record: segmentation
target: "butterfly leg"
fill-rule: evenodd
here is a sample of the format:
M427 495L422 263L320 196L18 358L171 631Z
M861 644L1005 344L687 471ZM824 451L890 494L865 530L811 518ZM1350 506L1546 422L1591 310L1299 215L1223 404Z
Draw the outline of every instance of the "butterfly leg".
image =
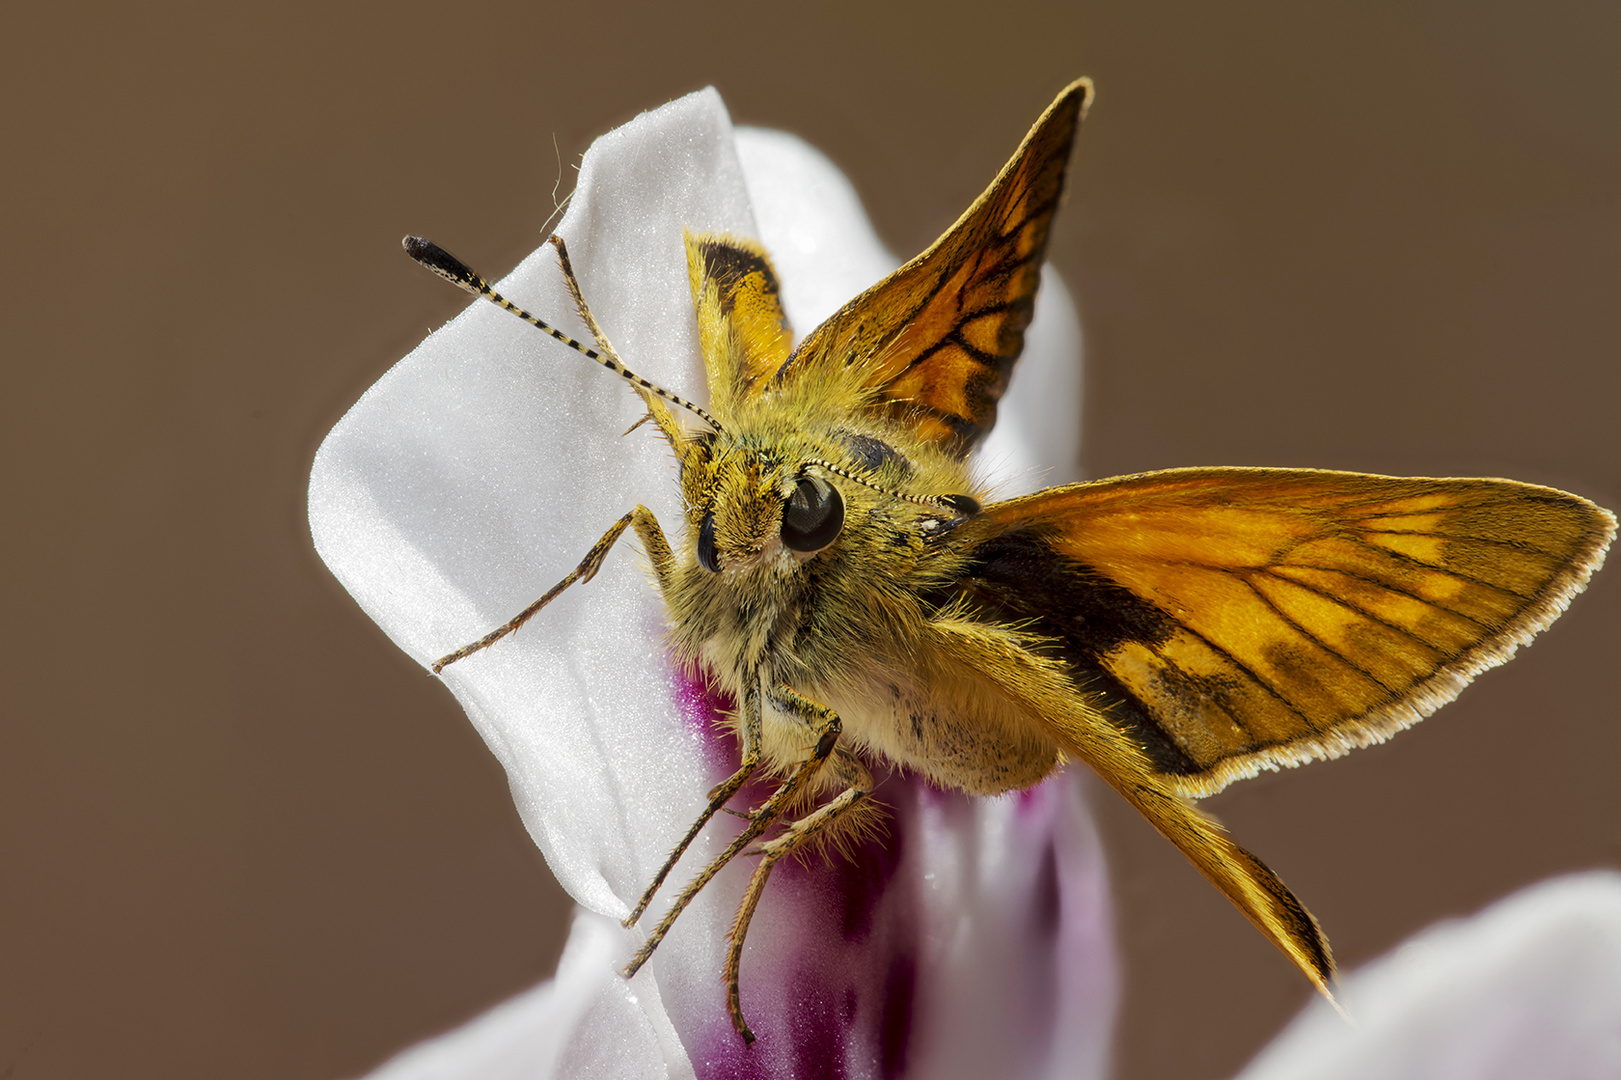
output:
M598 571L607 554L627 527L633 525L646 550L662 592L668 594L675 570L675 563L672 550L652 512L639 504L635 509L617 521L592 547L577 567L536 601L507 623L474 642L458 649L434 662L431 667L434 674L440 674L444 668L485 648L514 632L571 585L590 581Z
M743 743L740 765L733 775L709 792L707 806L672 851L622 925L629 927L637 922L676 864L698 834L714 815L725 806L759 766L761 741L761 708L757 678L746 683L740 714Z
M651 956L683 910L721 869L762 835L803 792L814 779L822 766L833 754L841 729L837 715L821 706L806 702L826 718L817 730L818 739L809 756L801 762L765 803L748 815L748 825L682 891L624 970L625 978L631 978Z
M761 861L754 870L733 922L723 974L727 988L727 1005L734 1027L747 1043L752 1043L755 1037L749 1028L741 1011L739 985L741 954L747 931L768 879L776 863L814 839L871 793L873 782L870 772L855 757L841 753L834 755L827 767L844 787L840 794L808 815L793 822L782 834L760 846Z

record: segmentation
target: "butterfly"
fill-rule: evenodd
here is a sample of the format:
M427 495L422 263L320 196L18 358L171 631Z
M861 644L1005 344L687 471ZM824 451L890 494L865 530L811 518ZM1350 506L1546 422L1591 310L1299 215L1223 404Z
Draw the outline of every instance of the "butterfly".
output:
M872 809L873 763L903 768L942 786L987 796L1034 786L1067 761L1084 761L1169 840L1332 1001L1333 955L1316 921L1282 881L1193 803L1236 780L1378 743L1429 714L1555 619L1600 565L1615 532L1614 515L1573 494L1502 479L1412 479L1301 469L1185 468L1075 484L992 502L968 457L991 429L1022 347L1077 131L1094 94L1084 78L1060 92L989 187L938 241L794 343L769 254L752 239L688 233L685 250L709 397L704 407L633 374L605 339L578 287L562 240L552 241L593 349L519 308L438 245L408 236L407 253L432 271L514 313L628 380L677 459L685 511L676 545L645 506L623 515L556 586L503 626L438 660L436 672L500 641L570 586L588 582L627 529L641 539L667 612L670 651L736 702L728 721L741 750L737 769L712 790L625 922L635 924L695 838L755 777L771 777L770 796L743 812L744 827L682 890L629 965L627 976L644 964L690 901L736 856L759 857L740 902L724 969L731 1023L752 1042L737 989L743 942L773 868L784 858L846 834Z

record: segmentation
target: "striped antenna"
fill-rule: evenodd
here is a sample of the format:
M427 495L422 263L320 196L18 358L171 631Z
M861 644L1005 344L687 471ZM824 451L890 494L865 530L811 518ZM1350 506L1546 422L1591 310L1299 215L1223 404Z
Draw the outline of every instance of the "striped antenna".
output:
M804 464L808 466L814 466L895 499L919 505L941 508L966 516L977 514L981 508L979 502L968 495L956 494L940 496L915 496L893 489L876 485L835 464L819 459L809 459Z
M576 340L511 302L491 287L487 281L461 261L431 241L415 236L406 236L402 243L407 254L424 267L468 292L492 302L630 382L655 395L696 415L720 434L725 431L708 412L694 403L669 392L631 371L614 357L606 356Z

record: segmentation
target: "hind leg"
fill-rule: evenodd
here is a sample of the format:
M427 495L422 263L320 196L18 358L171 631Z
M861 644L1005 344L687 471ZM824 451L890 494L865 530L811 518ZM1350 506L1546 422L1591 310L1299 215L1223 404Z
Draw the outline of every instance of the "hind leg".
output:
M870 793L873 787L872 775L854 756L847 753L833 753L822 766L844 788L837 796L808 814L790 823L780 835L760 845L757 851L761 858L750 879L733 922L724 970L728 1008L734 1027L748 1044L755 1039L740 1008L739 975L742 949L748 928L773 868L780 860L819 838L842 819ZM837 714L782 686L771 695L773 704L823 730L840 730Z

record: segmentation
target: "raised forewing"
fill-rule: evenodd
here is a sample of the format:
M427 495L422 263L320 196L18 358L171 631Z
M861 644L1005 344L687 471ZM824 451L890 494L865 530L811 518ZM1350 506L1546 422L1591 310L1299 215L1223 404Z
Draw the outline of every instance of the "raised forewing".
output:
M843 307L808 336L779 374L779 379L827 377L827 367L858 367L861 382L877 391L877 407L912 428L919 437L963 455L991 429L1030 320L1052 219L1060 200L1076 128L1093 94L1090 81L1082 78L1065 89L1042 116L996 179L945 235L917 257Z

